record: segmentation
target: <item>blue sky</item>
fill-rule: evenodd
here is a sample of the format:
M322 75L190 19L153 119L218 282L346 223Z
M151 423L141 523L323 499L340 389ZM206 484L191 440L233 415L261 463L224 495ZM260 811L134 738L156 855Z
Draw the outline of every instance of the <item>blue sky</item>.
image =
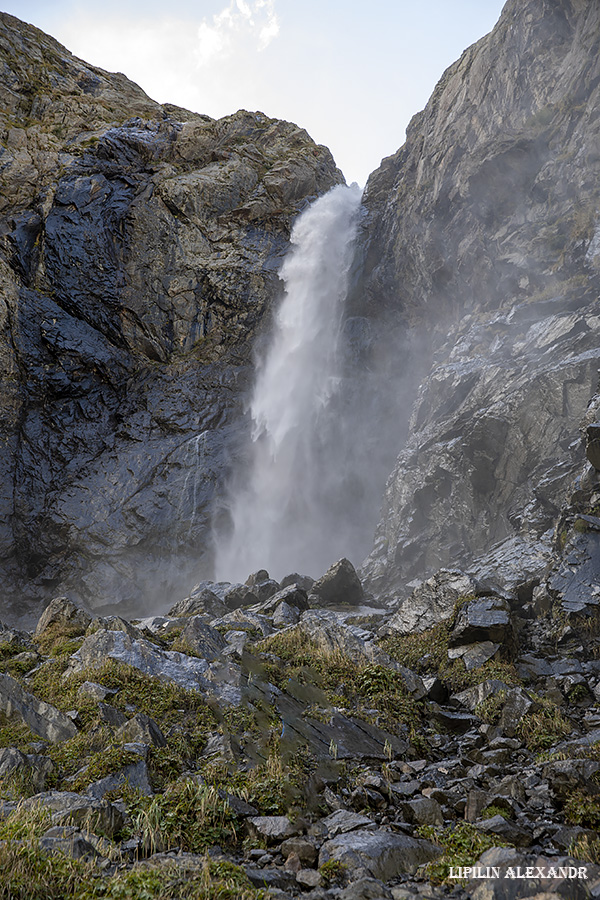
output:
M218 118L243 107L296 122L332 151L347 180L364 184L369 173L404 142L405 127L413 114L422 109L445 68L458 58L464 49L492 29L501 12L504 0L375 0L355 2L336 0L198 0L103 0L102 4L67 0L0 0L1 8L53 35L76 55L107 70L124 72L158 102L171 102Z

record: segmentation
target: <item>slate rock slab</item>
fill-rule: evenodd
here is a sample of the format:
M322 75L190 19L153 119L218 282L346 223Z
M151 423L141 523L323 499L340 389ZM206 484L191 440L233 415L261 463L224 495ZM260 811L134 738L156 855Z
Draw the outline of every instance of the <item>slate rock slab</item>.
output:
M0 709L7 717L16 716L36 734L43 739L52 743L56 743L73 738L78 732L77 728L69 717L51 705L38 699L24 690L19 683L10 675L0 673Z
M331 860L337 860L345 864L351 869L364 868L376 878L387 881L403 873L414 873L419 866L437 858L442 854L441 848L427 841L416 839L402 834L380 831L359 830L346 834L342 834L324 843L320 850L319 861L320 866Z

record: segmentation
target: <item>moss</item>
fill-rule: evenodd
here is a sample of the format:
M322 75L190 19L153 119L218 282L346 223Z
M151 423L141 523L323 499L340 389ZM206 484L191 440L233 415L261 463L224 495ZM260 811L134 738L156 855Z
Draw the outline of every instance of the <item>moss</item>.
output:
M454 691L460 691L479 684L486 679L498 679L509 685L522 683L513 665L507 660L490 660L476 669L467 670L462 660L448 660L449 637L453 627L453 619L439 624L423 632L404 635L393 635L383 639L382 647L391 657L421 675L436 675Z
M140 833L146 852L151 853L176 847L186 852L199 853L216 844L233 846L236 842L239 823L236 816L214 787L185 780L172 785L163 793L148 797L141 795L129 802L129 812L132 818L134 832Z
M128 766L141 760L139 754L129 751L118 745L112 745L95 752L86 761L85 769L70 784L71 790L78 792L82 791L92 783L105 777L116 773Z
M23 751L27 750L32 743L39 741L39 737L32 732L27 726L15 717L7 718L5 714L0 711L0 747L15 747Z
M444 852L441 857L427 864L424 868L424 875L434 883L443 883L448 881L451 868L472 866L474 860L478 859L481 854L492 847L505 847L510 845L502 841L495 835L485 835L469 823L461 822L444 829L438 829L432 826L421 826L417 829L416 834L442 847ZM456 880L451 881L456 886Z
M591 795L581 789L574 792L568 799L565 804L564 809L565 818L567 822L573 825L581 826L596 829L600 828L600 797Z
M531 751L536 752L549 749L559 740L569 735L573 729L570 722L565 718L556 704L547 698L543 698L532 695L537 702L538 706L536 710L523 717L517 726L515 736L523 741Z
M319 870L322 883L326 889L336 884L343 884L348 873L348 866L339 860L332 859L320 865Z
M378 725L397 732L399 725L415 725L422 719L422 709L409 695L400 676L394 670L363 660L355 662L339 651L329 651L321 648L297 627L262 641L255 646L258 651L271 655L271 659L265 665L265 676L283 691L290 680L315 687L323 692L322 697L314 702L325 711L324 704L351 709L357 717L370 718L362 711L367 708L376 708Z

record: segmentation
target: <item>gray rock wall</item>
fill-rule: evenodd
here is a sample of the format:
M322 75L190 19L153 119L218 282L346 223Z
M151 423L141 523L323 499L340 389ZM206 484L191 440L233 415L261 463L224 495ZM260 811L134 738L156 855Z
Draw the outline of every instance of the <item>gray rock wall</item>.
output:
M470 566L495 543L520 535L533 546L554 522L584 458L577 429L597 385L600 273L599 118L600 100L600 9L595 5L567 0L514 2L510 0L493 32L468 50L445 73L425 110L412 119L404 146L372 175L366 188L365 265L355 298L376 316L396 315L398 340L402 331L413 335L415 364L429 361L413 407L408 440L388 481L374 549L365 566L369 587L378 593L407 594L406 583L448 565Z
M15 600L21 613L27 598L36 602L65 591L91 606L166 605L211 566L210 523L215 492L238 449L244 395L250 382L253 346L281 289L277 274L295 217L307 202L343 179L327 149L314 143L303 129L259 113L241 111L218 121L174 107L157 105L125 77L87 66L50 37L4 13L0 17L0 53L4 67L0 81L0 358L3 386L0 398L0 571L6 601Z

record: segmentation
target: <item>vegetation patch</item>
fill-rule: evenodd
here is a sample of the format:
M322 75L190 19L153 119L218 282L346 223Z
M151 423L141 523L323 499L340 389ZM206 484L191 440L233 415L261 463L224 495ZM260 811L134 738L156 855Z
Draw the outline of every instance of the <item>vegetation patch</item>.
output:
M450 635L453 629L456 615L461 606L472 598L459 598L453 617L423 632L404 635L392 635L383 639L381 643L383 649L393 658L405 666L415 671L421 676L436 675L454 691L460 691L477 685L487 679L498 679L509 685L521 684L521 680L514 666L507 660L490 660L478 668L467 670L461 659L449 660L448 655Z
M481 854L492 847L503 847L511 846L494 835L487 835L481 832L471 824L466 822L460 822L445 829L439 829L432 826L420 826L416 831L417 835L443 848L444 854L437 859L428 863L424 868L424 876L436 884L448 882L451 868L472 866L474 860L478 859ZM453 879L451 883L455 885L457 880Z
M516 727L515 736L522 741L531 751L536 752L546 750L571 733L572 729L571 723L567 720L555 703L547 698L536 697L537 709L523 717Z
M567 800L564 807L565 820L571 824L594 829L600 828L600 797L591 795L584 790L580 789L574 792Z

